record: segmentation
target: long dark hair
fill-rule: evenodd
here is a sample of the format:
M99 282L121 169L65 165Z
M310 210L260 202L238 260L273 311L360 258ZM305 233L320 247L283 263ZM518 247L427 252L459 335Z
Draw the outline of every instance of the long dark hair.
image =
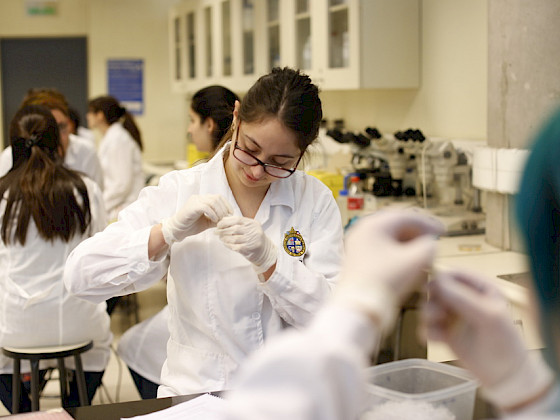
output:
M143 145L140 132L136 124L132 115L123 107L122 107L117 99L111 96L100 96L89 101L88 106L89 110L95 112L102 112L108 124L110 125L118 121L122 118L122 124L136 142L140 148L140 150L143 150Z
M263 121L269 118L276 118L296 135L299 149L303 153L312 142L317 138L322 116L322 108L318 87L314 85L309 77L298 70L286 67L281 68L275 67L270 73L259 78L243 98L239 112L239 120L250 123ZM222 142L223 144L231 138L233 134L231 130Z
M191 100L191 109L201 117L201 122L204 122L207 118L211 118L215 122L217 127L212 134L212 150L216 150L222 139L231 125L233 118L233 113L236 99L238 101L239 97L229 89L219 85L213 85L199 90L193 96Z
M57 123L49 109L40 105L28 105L21 108L12 119L9 132L13 159L13 167L4 177L0 178L0 197L6 201L5 210L2 217L1 234L2 241L7 245L13 241L25 245L30 220L32 217L41 238L50 241L58 238L68 242L77 232L84 233L91 222L90 204L86 186L79 174L64 167L58 151L60 143Z

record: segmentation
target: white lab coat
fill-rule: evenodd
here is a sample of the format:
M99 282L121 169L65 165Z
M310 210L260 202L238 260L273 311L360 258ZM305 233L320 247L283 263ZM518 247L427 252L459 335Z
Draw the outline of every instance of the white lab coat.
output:
M64 159L64 163L67 168L80 172L86 175L98 184L101 189L103 189L103 176L100 162L95 147L87 140L71 134L69 140L69 144ZM12 148L9 146L2 151L0 158L0 176L4 175L13 167L12 152Z
M90 229L84 236L76 235L68 242L57 239L52 242L39 238L35 223L31 220L24 247L18 243L7 246L0 240L0 346L29 347L70 344L94 339L94 347L82 355L83 366L85 371L102 371L107 364L112 336L110 329L110 322L105 303L94 304L77 298L66 291L62 279L66 258L74 247L86 237L106 227L106 217L103 205L101 192L96 184L88 178L84 177L89 196L92 218ZM0 354L0 373L11 373L13 361ZM3 214L6 202L0 202L0 214ZM73 358L69 358L67 366L73 368ZM28 369L28 365L22 365L22 369Z
M368 415L363 413L374 407L368 403L366 369L368 365L368 351L378 339L379 333L365 317L357 312L340 306L327 305L318 314L311 327L302 331L289 331L274 338L248 359L242 368L233 390L226 394L227 404L223 409L223 420L348 420L367 419ZM503 419L518 420L560 420L560 415L553 413L560 397L560 390L557 385L545 398Z
M140 191L145 186L145 179L142 168L142 158L140 148L126 129L118 122L114 122L108 129L101 141L98 152L104 178L104 190L103 194L105 205L110 221L116 220L119 211L137 199Z
M161 371L167 355L166 349L170 334L168 329L169 307L166 305L163 309L151 317L133 326L124 332L119 341L117 352L127 366L145 378L157 384L161 384Z
M330 190L317 179L298 171L289 178L275 182L270 187L255 217L261 224L267 236L275 242L278 251L277 268L267 282L261 283L249 262L240 254L228 249L211 229L174 244L170 250L170 256L150 262L147 251L148 240L152 226L176 213L192 194L220 194L229 201L236 215L241 215L225 176L222 149L211 161L187 170L174 171L162 177L157 187L146 187L136 202L121 212L117 223L112 224L102 233L84 242L73 251L66 264L65 283L72 292L98 303L111 296L131 293L145 289L163 277L169 268L167 280L167 296L170 314L169 325L170 339L167 345L167 359L162 370L162 384L158 396L175 395L226 389L240 364L269 337L281 331L286 325L301 326L307 324L331 290L339 273L342 250L342 229L339 210ZM292 227L302 235L307 251L303 257L290 256L284 248L285 235Z

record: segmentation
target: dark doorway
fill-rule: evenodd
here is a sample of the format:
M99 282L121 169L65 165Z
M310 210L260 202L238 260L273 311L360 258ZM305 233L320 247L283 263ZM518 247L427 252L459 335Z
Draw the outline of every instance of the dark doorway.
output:
M87 108L88 92L87 69L87 42L85 37L66 38L6 38L0 40L3 114L3 142L4 148L9 142L8 133L10 121L28 90L36 87L56 88L65 95L70 105L78 111L82 120L82 125L86 126L85 115Z

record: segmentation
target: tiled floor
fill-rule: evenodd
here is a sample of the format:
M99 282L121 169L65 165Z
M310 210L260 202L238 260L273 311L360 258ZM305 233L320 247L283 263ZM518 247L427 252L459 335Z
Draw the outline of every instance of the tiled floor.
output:
M136 400L140 398L129 372L123 361L112 351L111 356L102 381L103 385L97 392L92 404L106 404L112 402L120 402ZM140 321L149 317L158 312L166 303L165 283L161 282L144 291L137 294ZM134 317L128 314L121 307L117 307L111 318L111 326L114 336L113 348L116 349L121 335L128 328L134 324ZM47 384L40 402L40 407L42 411L60 407L59 390L58 380L52 380ZM0 402L0 416L10 414Z

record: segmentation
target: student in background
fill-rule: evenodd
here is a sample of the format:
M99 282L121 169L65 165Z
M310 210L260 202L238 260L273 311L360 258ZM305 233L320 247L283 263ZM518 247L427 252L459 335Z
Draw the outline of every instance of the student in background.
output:
M234 109L234 118L223 145L209 162L181 171L174 171L162 176L158 186L143 189L137 201L122 211L118 221L74 250L67 262L64 282L74 294L97 303L109 297L142 291L167 275L170 337L157 396L181 395L229 388L240 364L267 340L288 326L300 327L308 323L324 300L329 296L338 276L342 247L342 229L339 210L330 190L316 178L296 170L308 146L316 139L322 115L318 89L307 76L288 68L276 68L256 82Z
M127 330L119 340L118 353L128 367L139 393L143 399L156 398L158 388L161 383L160 377L163 364L167 353L166 348L169 337L168 323L169 309L166 305L160 312ZM209 86L198 91L193 95L189 112L190 121L188 132L192 141L200 151L209 153L214 152L232 123L235 102L239 100L236 94L222 86Z
M98 184L100 188L103 188L103 176L100 162L98 158L96 149L90 142L80 137L70 136L70 121L68 107L65 97L57 90L50 88L38 88L34 89L30 89L20 106L31 105L42 105L48 107L51 111L58 124L60 136L60 147L59 152L63 158L66 167L83 173L89 177ZM0 175L6 174L12 167L12 155L11 146L8 146L0 156Z
M77 244L107 226L100 188L90 179L66 167L59 153L61 147L57 122L49 108L36 105L26 105L17 112L10 125L10 141L14 164L12 169L0 179L0 213L1 217L0 266L0 294L2 301L0 308L0 346L35 347L70 344L83 341L94 340L94 346L82 356L87 385L88 397L91 401L100 382L109 359L109 349L112 339L109 320L104 303L94 304L72 297L65 289L62 277L67 256ZM21 379L12 377L12 360L0 354L0 400L12 412L12 381ZM70 384L71 393L64 406L78 406L79 402L76 383L73 378ZM29 395L22 391L19 411L30 411L31 406Z
M89 101L87 114L88 124L90 128L99 130L103 136L99 145L98 154L104 177L104 197L105 205L110 221L116 220L120 210L136 200L140 191L145 186L145 180L142 168L142 141L140 132L131 114L114 98L110 96L100 96Z

